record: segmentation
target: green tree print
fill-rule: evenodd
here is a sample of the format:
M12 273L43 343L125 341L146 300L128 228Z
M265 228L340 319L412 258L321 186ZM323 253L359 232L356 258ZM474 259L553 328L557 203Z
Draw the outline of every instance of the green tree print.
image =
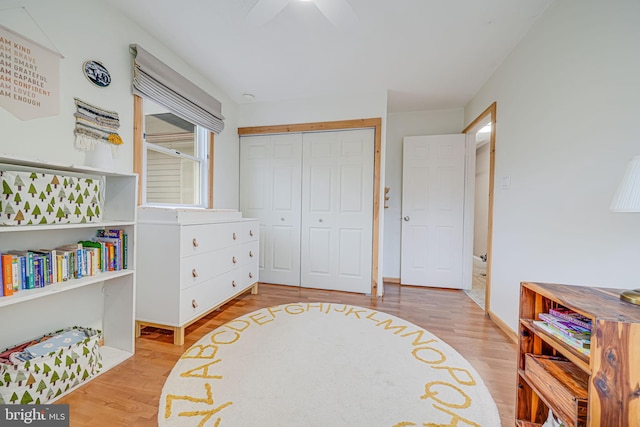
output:
M43 391L47 389L47 386L44 380L40 380L40 381L36 390L38 392L39 392L41 395Z
M52 191L51 185L49 184L48 183L45 190L47 193L47 195L50 195Z
M34 173L32 173L29 175L29 179L30 177L32 181L36 179L37 179L37 175L34 171Z
M14 186L18 188L18 191L21 191L22 187L23 186L25 185L20 175L21 174L17 174L14 180Z
M38 216L42 214L40 209L39 205L36 204L32 212L32 214L36 220Z
M13 207L11 203L7 203L7 204L5 207L4 212L7 216L8 219L10 219L12 214L16 213L15 212L15 210Z
M44 192L41 192L39 196L38 197L39 200L44 201L46 198L46 194L45 196Z
M8 200L10 195L13 194L13 190L11 188L9 184L6 180L4 180L2 181L3 189L3 194L5 195L5 199L7 199Z
M57 372L54 370L52 375L51 378L51 384L55 385L55 384L60 378Z
M27 404L33 402L33 398L31 396L28 391L25 391L22 398L20 402L22 404Z
M32 197L35 197L35 194L38 192L33 184L30 184L28 189L28 193L32 195Z
M56 213L56 218L58 218L58 222L60 222L63 217L65 217L65 214L62 208L58 208L57 212Z

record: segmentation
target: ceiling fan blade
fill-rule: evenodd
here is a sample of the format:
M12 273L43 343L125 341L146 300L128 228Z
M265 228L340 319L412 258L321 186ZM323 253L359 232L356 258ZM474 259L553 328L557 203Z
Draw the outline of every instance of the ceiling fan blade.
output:
M347 1L348 0L313 0L318 8L333 25L342 29L351 29L359 22L353 10Z
M254 7L250 10L245 19L245 22L250 25L259 26L264 24L273 18L286 7L290 0L258 0Z

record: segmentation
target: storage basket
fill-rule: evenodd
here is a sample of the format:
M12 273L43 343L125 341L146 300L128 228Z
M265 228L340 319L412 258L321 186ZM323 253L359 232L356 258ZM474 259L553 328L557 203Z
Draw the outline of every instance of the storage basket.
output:
M62 224L67 223L91 223L101 221L103 204L103 183L101 178L87 176L83 177L36 171L24 171L0 170L0 225Z
M0 404L43 404L78 386L97 374L102 369L102 358L100 353L101 331L89 328L73 327L54 332L34 341L39 343L33 346L35 353L41 355L19 363L0 363ZM68 341L74 343L68 346L60 346L59 342L68 339L67 335L72 332L77 332L83 335L78 339ZM48 344L55 349L47 354L46 349Z

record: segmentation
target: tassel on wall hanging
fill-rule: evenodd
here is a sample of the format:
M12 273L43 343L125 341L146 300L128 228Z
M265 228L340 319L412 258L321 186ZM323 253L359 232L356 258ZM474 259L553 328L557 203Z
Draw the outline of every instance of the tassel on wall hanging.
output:
M76 124L74 132L75 136L75 147L85 151L94 150L97 144L101 143L110 144L113 158L117 157L117 146L124 144L117 132L120 124L119 117L117 112L109 111L85 102L77 98L74 98L77 110L74 116L76 120Z

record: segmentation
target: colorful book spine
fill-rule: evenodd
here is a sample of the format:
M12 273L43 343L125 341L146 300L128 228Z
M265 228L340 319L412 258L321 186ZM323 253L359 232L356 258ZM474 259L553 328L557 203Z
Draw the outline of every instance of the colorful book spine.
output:
M128 235L127 233L123 233L123 269L127 269L128 267Z
M13 283L13 287L14 293L20 290L21 288L20 262L18 257L16 255L12 255L12 267Z
M572 310L568 309L564 307L557 307L549 310L549 313L556 316L573 323L586 329L591 330L592 326L592 320Z
M1 254L2 274L4 294L5 297L13 295L13 282L12 259L12 254Z
M4 284L2 272L2 253L0 253L0 297L3 297L4 295Z
M589 355L590 351L590 345L580 340L577 340L570 337L542 321L534 321L533 322L535 326L546 332L556 338L575 349L577 351L585 355Z
M33 257L34 279L34 287L36 288L40 288L44 286L42 280L43 280L42 273L42 258L38 255L34 255Z
M564 333L573 338L580 339L584 339L589 340L591 336L591 332L589 329L581 327L561 318L555 316L549 313L540 313L539 316L540 320L544 321L560 330Z

